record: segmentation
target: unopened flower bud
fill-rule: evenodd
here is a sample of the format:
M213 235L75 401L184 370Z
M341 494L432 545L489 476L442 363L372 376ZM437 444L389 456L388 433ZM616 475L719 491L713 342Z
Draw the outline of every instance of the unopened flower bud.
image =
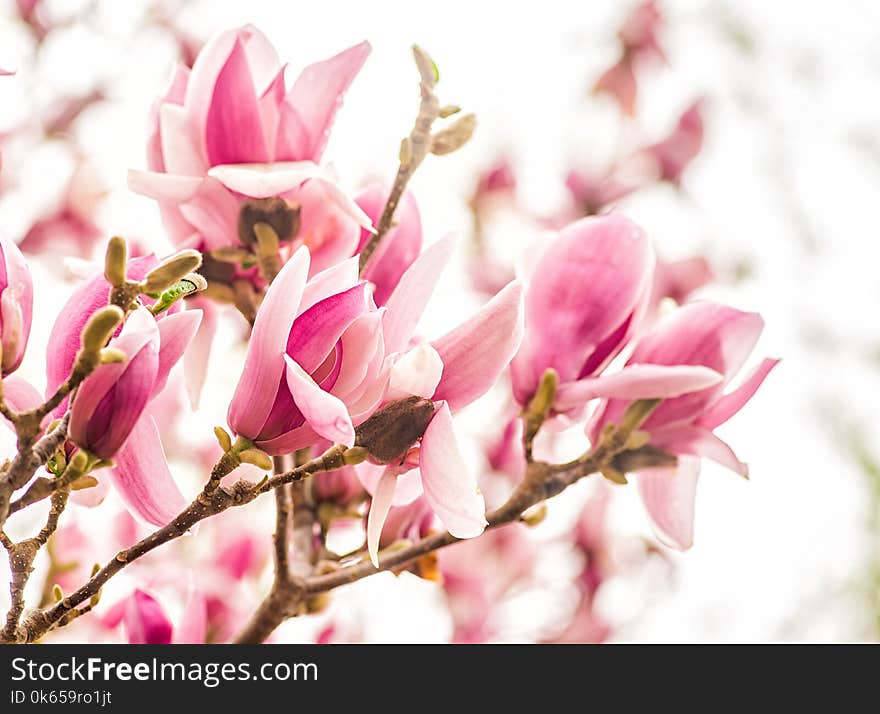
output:
M271 227L277 236L278 241L283 242L292 240L299 228L299 207L277 197L249 200L243 204L239 213L238 228L239 239L243 245L252 245L260 241L254 230L255 224L264 223Z
M83 475L72 482L71 487L73 491L83 490L97 486L99 482L95 477L88 475Z
M88 465L88 457L86 453L82 451L77 451L70 460L68 468L79 473L84 473Z
M100 352L108 342L117 327L124 320L124 313L120 307L113 305L108 305L98 310L90 317L83 330L81 338L82 346L85 351L96 353Z
M439 70L436 64L430 56L421 48L417 45L413 45L412 50L415 62L419 71L422 82L430 87L434 87L439 80Z
M113 236L108 242L105 255L105 265L104 276L111 286L117 287L125 284L127 277L126 271L127 261L127 245L125 239L118 236Z
M450 125L434 133L431 138L431 153L438 155L443 155L451 153L462 147L472 136L476 128L476 114L465 114Z
M253 448L241 451L238 455L241 461L245 463L249 463L256 466L261 469L266 470L271 470L273 465L271 457L260 449Z
M151 295L167 290L189 274L194 272L201 264L202 260L201 253L193 249L185 249L167 258L149 272L145 277L142 284L144 292Z
M438 116L443 119L447 118L461 111L461 107L454 105L445 105L438 110Z
M401 460L407 452L423 435L434 414L435 408L432 401L416 396L392 402L378 411L356 428L356 436L355 445L366 449L372 459L380 463L389 463Z
M226 430L219 426L214 427L214 433L219 445L224 452L229 452L232 448L232 441L230 436Z

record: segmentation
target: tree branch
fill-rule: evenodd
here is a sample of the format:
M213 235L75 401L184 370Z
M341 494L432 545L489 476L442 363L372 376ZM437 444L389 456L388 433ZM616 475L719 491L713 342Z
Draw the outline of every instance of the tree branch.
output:
M431 129L434 122L440 115L440 104L434 93L434 87L437 80L436 69L428 56L419 47L413 46L413 53L420 75L420 108L410 135L404 139L401 148L399 165L392 188L376 228L376 233L372 235L360 253L359 270L362 275L377 246L392 226L395 211L410 179L431 149Z

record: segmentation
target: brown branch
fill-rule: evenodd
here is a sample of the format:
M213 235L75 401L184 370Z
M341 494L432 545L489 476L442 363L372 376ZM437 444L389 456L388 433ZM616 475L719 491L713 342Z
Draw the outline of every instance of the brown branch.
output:
M37 487L36 483L31 487L37 489L33 494L30 489L14 504L10 503L14 491L27 483L41 466L45 464L66 439L70 415L68 411L55 428L36 442L36 434L32 437L25 433L19 436L18 452L7 471L0 475L0 529L4 525L9 515L32 503L49 496L54 489L42 493L44 483Z
M287 619L303 612L302 578L311 573L313 553L313 535L315 519L313 504L303 481L296 481L291 484L284 484L276 489L276 530L274 535L275 557L275 571L272 587L246 625L236 637L235 642L241 644L247 643L254 644L262 643L279 626ZM294 563L290 563L288 543L293 525ZM295 460L299 461L300 453L295 454ZM276 471L280 467L276 461Z
M59 519L66 506L70 490L65 488L54 493L48 516L45 524L36 536L17 543L12 543L7 537L3 539L3 545L7 549L12 576L10 584L11 605L7 615L5 627L0 638L5 641L10 641L14 638L25 604L25 588L33 571L33 563L38 552L48 541L57 528Z
M410 179L431 149L431 127L440 114L440 104L434 93L434 89L437 79L433 63L421 49L414 47L413 52L420 74L420 108L412 130L408 138L403 141L398 169L392 188L376 228L376 233L372 235L360 253L359 264L359 272L363 273L370 259L381 241L393 225L394 214L405 189Z
M336 445L319 457L289 471L279 474L256 485L241 479L229 488L219 487L209 495L202 493L167 525L157 530L131 547L121 551L82 586L59 602L49 607L32 612L14 632L4 632L0 637L0 642L14 642L25 643L35 641L58 623L70 612L86 601L98 595L103 585L127 565L162 545L183 536L198 522L221 513L231 507L237 507L249 503L259 496L272 490L322 471L335 470L346 464L346 447Z

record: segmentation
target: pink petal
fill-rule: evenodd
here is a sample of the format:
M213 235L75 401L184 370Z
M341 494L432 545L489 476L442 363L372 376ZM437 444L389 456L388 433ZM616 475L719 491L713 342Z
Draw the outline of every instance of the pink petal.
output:
M136 589L126 604L124 622L126 633L130 644L170 644L172 639L172 623L157 600L142 590Z
M327 142L331 126L335 115L342 103L342 97L365 61L371 49L369 43L363 42L327 60L308 66L297 79L285 101L295 107L310 140L306 148L306 154L301 156L279 156L276 158L305 159L319 161Z
M722 396L697 422L701 426L711 430L724 423L739 411L754 395L772 369L778 364L780 360L767 358L757 365L739 387L729 393Z
M152 396L156 396L164 388L170 371L183 355L196 333L202 320L203 311L196 309L189 309L167 316L158 323L160 341L158 370Z
M285 351L310 374L322 364L347 328L359 317L368 311L370 302L366 283L363 282L346 291L333 295L321 301L297 317L292 326Z
M396 474L396 485L391 505L395 507L409 505L423 494L420 471L416 468L412 468L406 463L402 466L373 464L369 462L364 462L355 467L356 477L363 487L371 496L375 495L381 478L388 471Z
M383 310L364 314L352 323L342 335L343 360L341 368L331 392L347 400L349 395L357 388L364 384L375 358L381 361L383 354L382 328Z
M650 469L639 472L637 476L639 493L660 540L671 547L681 550L687 550L693 545L695 496L700 467L699 458L680 458L677 468Z
M560 385L555 404L556 410L563 411L585 405L588 401L598 398L615 398L629 400L660 398L664 399L676 397L682 394L710 387L723 381L723 375L706 367L686 365L663 366L659 365L640 364L625 367L617 373L604 375L600 377L588 378Z
M429 398L433 396L444 371L444 364L439 354L430 344L422 342L401 355L391 367L388 391L385 396L385 401L392 401L414 395Z
M458 538L471 538L480 535L487 525L484 500L477 485L476 476L467 466L459 450L448 404L442 403L427 428L421 443L420 456L420 469L425 497L431 508L451 534Z
M707 429L699 427L686 425L676 425L650 432L652 444L676 454L686 454L710 459L744 477L748 477L749 470L747 465L740 461L729 445Z
M385 305L388 310L385 316L383 328L386 350L388 354L405 349L430 298L440 274L452 255L457 239L455 235L450 234L428 248L420 255L404 273Z
M238 244L237 225L240 208L240 204L237 198L214 177L206 177L201 183L196 192L179 207L181 215L201 236L207 249Z
M300 208L300 220L297 239L309 248L312 258L312 272L316 273L333 266L353 254L358 238L360 230L358 223L351 215L336 199L338 192L332 192L327 188L333 184L317 179L308 181L296 190L289 194L289 200L298 204Z
M173 640L174 644L204 644L206 639L208 627L207 604L204 593L190 585L179 626L175 630Z
M350 447L354 445L355 435L351 419L344 403L336 397L320 388L306 371L289 356L285 354L287 384L296 405L316 433L335 443L341 443Z
M279 68L269 84L259 97L259 106L264 136L267 143L267 150L270 157L275 157L276 150L277 133L280 115L280 109L286 93L285 78L286 65Z
M33 282L27 262L17 245L7 237L0 235L0 261L5 285L2 289L2 298L0 298L0 330L2 330L2 373L6 375L17 369L23 358L31 329L33 306Z
M371 232L375 232L370 218L351 197L340 188L335 181L333 181L326 177L318 176L309 183L316 183L320 186L328 200L334 203L338 209L355 221L359 226Z
M272 408L284 369L283 356L291 326L305 285L309 267L309 255L307 250L299 249L284 266L268 289L256 317L242 374L228 411L228 422L236 433L253 438L258 434Z
M88 320L97 309L107 304L110 288L103 275L99 275L75 289L59 313L51 331L48 343L46 357L47 388L46 395L51 395L68 376L76 355L81 345L81 336L82 330ZM128 275L133 279L142 279L158 262L154 255L129 260ZM64 411L66 403L66 399L59 409Z
M217 76L211 101L206 117L205 132L205 145L210 165L256 162L266 162L270 160L264 136L258 100L242 39L236 39L228 58Z
M358 270L358 258L356 256L340 262L328 268L313 275L309 280L305 288L299 308L299 315L304 312L320 301L334 294L345 291L357 285L359 281Z
M43 400L37 390L22 378L17 375L10 375L2 380L2 390L4 401L15 411L20 412L29 410L35 408L41 404Z
M648 296L654 261L653 248L643 230L620 214L611 214L581 219L562 230L541 256L534 268L525 301L527 337L514 362L514 385L518 401L523 402L532 396L541 376L548 367L554 367L563 383L594 374L612 359L625 345L626 338L635 328L635 323Z
M186 387L192 409L199 409L200 397L205 381L210 360L211 349L218 325L218 306L210 299L196 298L190 301L204 314L202 320L189 348L184 354L184 369L186 380Z
M189 504L179 489L168 467L157 426L152 416L145 415L138 421L124 445L114 456L115 466L109 471L112 485L130 512L144 522L156 526L165 526Z
M234 165L217 165L208 170L208 176L215 178L231 191L255 198L262 198L280 195L297 187L305 181L323 174L323 169L311 161L296 161L298 162L254 163L241 163Z
M378 558L379 544L383 527L386 520L392 504L397 480L397 476L392 469L386 468L378 482L371 503L367 525L367 543L369 556L375 568L379 568Z
M69 431L72 441L83 448L87 448L103 458L109 458L124 441L145 408L154 384L158 365L159 334L155 319L145 308L140 308L129 316L119 336L109 344L127 355L126 362L99 365L78 389L71 412Z
M127 174L127 180L128 188L135 193L163 202L167 202L175 204L185 202L194 196L203 182L203 177L193 176L181 176L152 171L145 171L130 169Z
M640 339L628 364L647 363L665 365L702 365L724 374L724 382L701 391L687 394L665 401L644 424L647 430L695 418L705 409L714 404L724 385L730 381L741 368L752 351L763 329L764 322L760 315L741 311L731 307L706 301L697 301L678 308L660 321Z
M161 147L164 169L167 173L189 176L202 176L207 167L198 147L194 142L186 121L186 115L183 107L172 103L162 103L159 109L159 126Z
M504 288L471 318L460 326L432 343L441 357L444 367L443 374L434 396L438 400L446 400L452 410L460 409L484 394L491 388L519 348L523 334L523 290L521 284L515 281Z

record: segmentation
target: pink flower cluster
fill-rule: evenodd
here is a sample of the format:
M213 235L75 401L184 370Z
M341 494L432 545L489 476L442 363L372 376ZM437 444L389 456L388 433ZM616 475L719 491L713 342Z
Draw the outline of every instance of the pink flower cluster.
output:
M685 302L691 290L709 278L705 265L659 265L646 232L618 211L577 219L540 242L517 279L492 279L491 298L455 328L439 336L423 336L419 322L458 243L453 235L423 247L421 218L414 196L404 193L392 226L363 272L357 256L372 237L388 193L377 185L350 197L321 162L335 114L370 50L365 42L308 68L289 86L275 50L261 33L249 25L215 37L198 55L191 70L181 64L155 109L146 170L130 172L129 188L156 200L172 243L204 254L209 287L220 262L233 273L224 285L245 281L256 309L237 386L231 391L226 423L240 443L273 457L358 443L359 428L399 403L419 404L425 425L390 459L371 452L366 461L315 478L314 497L333 514L363 520L366 550L375 565L381 548L442 529L463 540L481 535L488 524L479 467L460 444L455 415L497 386L516 414L505 430L506 457L489 458L517 470L524 462L518 422L549 369L559 378L548 427L577 425L587 450L640 399L663 400L643 425L644 441L676 465L636 469L637 489L663 542L685 549L693 542L694 496L701 458L709 458L743 475L748 469L714 431L743 408L778 361L763 359L736 387L731 384L744 367L764 327L760 315L707 301ZM96 478L110 484L132 515L153 527L165 525L188 504L165 459L162 431L179 382L169 377L189 348L204 362L187 375L198 393L217 317L208 302L180 301L154 315L155 295L141 294L105 347L123 358L102 361L54 412L56 418L69 412L67 456L78 450L106 463ZM170 617L157 592L168 584L141 583L103 615L102 627L122 627L131 643L203 642L209 630L224 631L238 615L223 604L222 588L259 571L254 535L227 540L211 562L225 576L221 587L186 590L183 618ZM484 556L475 548L445 554L439 568L456 611L456 640L481 641L490 635L486 610L532 565L532 546L504 531L485 540L485 548L516 563L490 588L479 578ZM27 409L41 402L34 389L13 374L26 354L35 290L24 257L13 242L0 236L0 339L4 398L12 408ZM46 357L47 399L64 383L76 361L85 324L110 298L112 285L98 273L78 287L57 315ZM660 18L654 2L646 2L631 16L620 33L623 57L597 84L631 113L635 102L634 62L661 53L656 35ZM246 211L270 199L291 217L290 232L278 231L277 274L269 275L234 251L249 249L240 227ZM699 104L686 111L672 136L648 148L666 181L676 182L701 145L702 128ZM607 629L593 610L593 596L609 568L591 561L583 574L580 638L604 639ZM583 175L570 175L567 185L584 206L603 207L627 192L612 182L592 187ZM516 179L502 164L479 183L477 200L512 191ZM127 261L128 280L141 281L161 262L152 253ZM579 529L583 552L598 551L605 539ZM667 294L686 304L662 315L658 300ZM73 230L68 213L49 222ZM3 421L3 449L12 433Z

